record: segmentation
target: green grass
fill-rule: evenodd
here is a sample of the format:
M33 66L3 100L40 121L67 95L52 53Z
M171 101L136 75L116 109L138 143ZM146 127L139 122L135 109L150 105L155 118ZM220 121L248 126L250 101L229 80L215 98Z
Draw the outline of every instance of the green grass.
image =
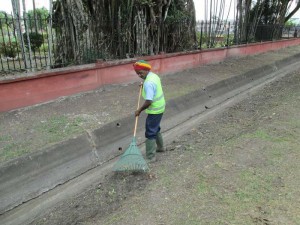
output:
M199 175L199 179L197 187L197 190L199 194L206 194L208 193L210 188L206 178L202 175Z
M158 177L160 177L162 185L166 187L170 187L172 184L172 175L171 175L169 170L166 167L162 166L163 167L159 169L158 173Z
M78 117L74 119L71 119L65 116L54 116L50 118L50 119L43 123L39 124L37 128L36 128L43 136L48 141L46 142L54 143L62 140L66 137L83 132L85 130L79 125L82 123L83 119Z
M0 143L3 142L11 141L12 139L13 138L9 135L2 135L4 136L0 136Z
M39 123L36 127L32 127L32 131L33 130L39 134L36 138L40 138L39 142L43 142L44 147L50 144L56 143L61 141L74 135L75 136L83 132L85 130L81 126L83 119L79 117L73 118L69 118L65 116L53 116L48 120L44 122ZM37 151L30 141L14 141L13 137L9 135L5 135L0 137L0 162L4 162L12 159L17 158L25 154L32 152Z
M31 151L30 144L30 143L26 142L28 143L21 143L23 144L15 143L9 143L5 145L4 146L4 147L0 149L0 163L7 161L11 159L16 158L30 152Z
M259 174L259 171L254 172L250 170L246 170L241 172L239 178L241 179L239 179L242 185L240 185L240 186L235 193L235 197L236 197L238 201L255 203L259 203L260 202L267 197L267 193L272 189L271 185L272 177L265 174L266 175Z
M168 87L168 89L166 88L164 92L166 101L171 100L169 99L174 99L178 97L183 96L192 92L198 89L199 89L199 84L194 84L196 85L190 85L187 87L184 86L180 87L172 88L174 87Z

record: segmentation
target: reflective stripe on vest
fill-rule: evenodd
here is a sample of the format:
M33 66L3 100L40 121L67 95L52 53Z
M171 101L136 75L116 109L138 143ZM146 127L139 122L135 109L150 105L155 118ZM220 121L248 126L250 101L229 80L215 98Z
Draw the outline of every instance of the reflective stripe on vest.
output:
M165 105L163 105L163 106L155 108L151 107L152 106L148 107L148 110L154 111L158 111L164 109L165 107Z
M154 83L156 86L156 95L155 95L151 105L147 108L145 112L149 114L160 114L164 112L165 110L165 101L163 92L160 79L159 76L151 72L150 71L145 80L145 82L149 81ZM143 87L143 92L142 94L145 100L145 98L146 94L144 89Z
M165 97L164 96L162 93L162 95L158 97L153 99L152 101L155 102L160 100Z

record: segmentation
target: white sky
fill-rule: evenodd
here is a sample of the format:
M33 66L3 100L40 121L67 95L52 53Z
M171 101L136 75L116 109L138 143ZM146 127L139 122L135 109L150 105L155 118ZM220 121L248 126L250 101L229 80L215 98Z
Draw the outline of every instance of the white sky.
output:
M0 11L5 11L9 13L13 12L12 11L11 0L0 0ZM49 7L49 0L35 0L35 4L36 8L40 8L44 7L48 9ZM26 6L26 10L32 10L33 8L33 0L25 0ZM22 11L22 1L20 1L21 9Z
M205 2L210 2L210 0L194 0L195 7L196 11L196 16L197 20L204 20L205 18ZM230 12L229 15L228 19L234 19L235 4L236 0L225 0L225 4L224 15L223 19L226 19L228 12ZM7 11L5 12L12 13L11 0L0 0L0 10ZM35 0L36 4L36 8L40 8L42 7L49 8L49 0ZM32 2L34 0L25 0L26 4L26 9L30 11L33 7ZM299 11L292 17L295 18L300 18L300 11ZM295 4L297 0L293 0L294 4ZM231 7L229 9L230 3L232 1ZM209 18L209 15L206 15L207 18ZM222 0L217 1L220 3L221 1Z
M208 21L209 17L209 5L204 4L206 3L205 2L208 4L211 2L210 0L194 0L195 7L196 13L196 19L199 20L203 20L206 18ZM223 19L226 19L228 15L228 19L234 19L235 0L225 0L225 5ZM218 14L220 9L216 9L219 11L215 12ZM218 2L218 6L219 5L221 1L219 0ZM205 11L207 11L206 14L205 16ZM217 2L215 1L213 1L213 2ZM231 1L231 6L230 4Z

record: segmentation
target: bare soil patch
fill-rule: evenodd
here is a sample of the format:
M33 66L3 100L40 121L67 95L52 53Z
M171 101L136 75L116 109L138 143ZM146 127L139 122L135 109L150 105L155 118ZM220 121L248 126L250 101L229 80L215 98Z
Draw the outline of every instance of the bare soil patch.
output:
M145 224L149 225L166 224L190 225L195 224L257 224L272 225L276 224L295 225L300 224L300 163L300 72L295 72L275 82L271 83L261 90L252 94L246 99L217 116L199 124L167 147L172 150L158 155L158 161L151 165L151 172L147 174L108 174L103 182L96 184L88 190L63 203L36 220L31 224L82 224L86 225L107 224ZM227 61L222 64L214 65L215 69L225 71L221 65L225 66L231 63ZM249 57L249 64L254 61Z

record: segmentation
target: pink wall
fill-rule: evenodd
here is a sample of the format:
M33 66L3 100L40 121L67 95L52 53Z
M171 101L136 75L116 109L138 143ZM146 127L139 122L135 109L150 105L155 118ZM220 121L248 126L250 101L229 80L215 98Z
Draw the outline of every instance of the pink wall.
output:
M132 68L132 64L138 59L125 60L106 62L100 62L83 66L77 66L61 69L57 69L46 72L42 72L26 77L0 81L0 112L7 111L27 106L52 100L62 96L66 96L98 88L106 84L119 83L139 80ZM243 45L230 48L205 50L180 53L175 53L143 57L153 66L153 71L160 74L164 74L176 72L206 64L223 61L226 57L235 57L256 54L300 44L300 39L290 39L273 42L268 42Z

